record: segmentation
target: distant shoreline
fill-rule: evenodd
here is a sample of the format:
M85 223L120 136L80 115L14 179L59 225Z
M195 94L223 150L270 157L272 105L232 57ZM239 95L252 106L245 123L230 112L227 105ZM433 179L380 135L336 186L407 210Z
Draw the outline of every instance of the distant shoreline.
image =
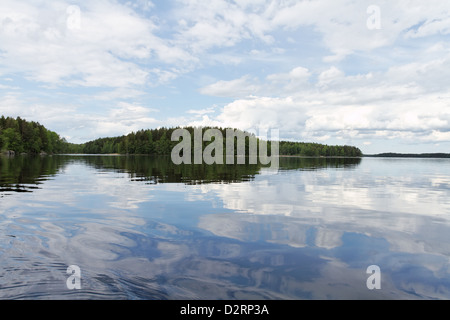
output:
M279 155L278 158L305 158L328 159L363 158L418 158L427 159L425 158L434 159L450 159L450 154L444 153L431 153L413 154L391 153L382 153L380 154L368 154L360 156L316 156L294 155ZM117 153L99 154L77 153L56 153L54 154L45 154L49 156L55 155L72 156L157 156L157 154L121 154ZM14 156L26 156L30 155L35 156L40 156L25 153L22 153ZM2 152L1 151L0 156L12 157ZM168 154L166 155L158 155L161 156L171 156ZM43 154L39 154L42 156Z
M380 153L382 154L367 155L363 155L363 157L382 157L387 158L385 157L392 158L450 158L450 153L424 153L418 154L390 153Z

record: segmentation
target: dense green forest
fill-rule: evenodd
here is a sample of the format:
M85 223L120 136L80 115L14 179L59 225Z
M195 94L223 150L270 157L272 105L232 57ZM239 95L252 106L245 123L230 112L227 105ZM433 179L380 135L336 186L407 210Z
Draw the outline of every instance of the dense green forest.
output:
M47 129L42 125L36 122L29 122L19 117L15 118L1 116L0 121L0 150L3 152L7 151L11 152L12 151L17 154L24 153L34 154L47 153L49 154L70 152L75 150L77 146L69 143L63 138L62 138L56 133Z
M159 155L170 155L172 150L180 142L171 140L172 134L177 128L164 128L142 130L118 137L101 138L82 144L75 144L69 143L63 138L36 122L29 122L20 118L13 118L1 116L0 121L0 148L1 152L13 151L17 154L23 153L36 154L44 152L50 154L72 153L97 154L136 154ZM361 149L351 146L332 146L314 143L279 141L279 154L287 156L333 157L362 157ZM258 139L252 134L241 131L234 130L247 136L245 143L248 151L250 139ZM213 128L220 130L224 139L224 150L226 150L226 128ZM192 147L193 145L195 127L187 127L192 139ZM271 150L271 141L267 141L269 155ZM202 149L210 143L202 141ZM205 132L210 127L200 128Z
M345 146L331 145L327 145L315 143L293 142L284 141L280 141L280 145L279 150L280 155L305 156L315 157L319 156L326 157L361 157L363 156L362 152L359 148L351 146L343 145Z
M86 143L83 148L83 152L89 154L106 154L110 153L129 154L149 154L166 155L170 154L172 150L180 141L171 141L172 132L177 128L160 128L158 129L149 129L131 133L125 136L99 139ZM352 146L332 146L314 143L279 141L279 154L287 156L307 156L316 157L318 156L331 157L335 156L340 157L360 157L363 155L360 149ZM226 128L216 128L204 127L203 132L208 129L217 129L221 131L224 138L224 150L226 150ZM191 145L194 146L194 127L185 127L191 133ZM247 136L246 141L246 153L248 155L249 139ZM240 132L256 139L253 134L240 131ZM268 140L268 150L270 155L271 146L271 142ZM209 142L203 142L202 149L206 146ZM236 154L237 148L234 149Z

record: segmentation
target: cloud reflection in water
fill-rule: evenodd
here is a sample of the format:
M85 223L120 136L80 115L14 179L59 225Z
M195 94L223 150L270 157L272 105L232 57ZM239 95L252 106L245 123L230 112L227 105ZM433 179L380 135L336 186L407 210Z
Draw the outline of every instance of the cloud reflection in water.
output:
M353 165L342 165L315 158L309 167L306 160L286 160L280 172L274 173L259 167L248 167L238 173L246 178L239 182L239 176L234 175L231 181L221 181L201 168L173 168L165 163L149 163L148 159L75 157L58 166L52 177L31 193L6 195L0 203L0 252L3 267L0 272L0 298L55 298L174 299L351 299L450 298L449 241L450 193L447 162L438 163L427 160L387 161L383 159L365 159ZM78 264L82 270L82 291L68 291L65 285L67 265ZM380 265L383 276L382 290L371 291L366 288L366 267L372 264ZM189 183L179 179L184 174L197 178L206 173L209 183Z

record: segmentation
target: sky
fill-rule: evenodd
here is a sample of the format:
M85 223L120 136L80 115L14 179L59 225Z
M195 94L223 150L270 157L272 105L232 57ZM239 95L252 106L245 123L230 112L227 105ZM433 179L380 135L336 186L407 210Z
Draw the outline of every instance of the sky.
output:
M81 143L102 137L120 136L141 129L195 125L230 127L261 133L278 130L280 139L298 141L357 146L366 154L385 152L421 153L426 152L450 152L450 2L443 0L354 1L336 0L209 0L121 1L106 0L86 1L0 0L0 114L39 122L73 143Z

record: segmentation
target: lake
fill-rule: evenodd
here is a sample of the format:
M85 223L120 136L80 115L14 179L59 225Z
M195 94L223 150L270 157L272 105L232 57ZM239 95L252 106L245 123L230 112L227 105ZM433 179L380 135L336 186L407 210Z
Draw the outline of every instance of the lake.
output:
M0 156L0 299L229 299L233 300L262 299L450 299L450 159L363 158L359 159L281 158L278 171L259 165L173 165L168 157L134 156L98 156L62 155L43 157L19 156L11 158ZM67 268L78 265L80 274L68 274ZM79 289L68 286L69 278L80 285ZM377 266L380 270L372 274L368 266Z

